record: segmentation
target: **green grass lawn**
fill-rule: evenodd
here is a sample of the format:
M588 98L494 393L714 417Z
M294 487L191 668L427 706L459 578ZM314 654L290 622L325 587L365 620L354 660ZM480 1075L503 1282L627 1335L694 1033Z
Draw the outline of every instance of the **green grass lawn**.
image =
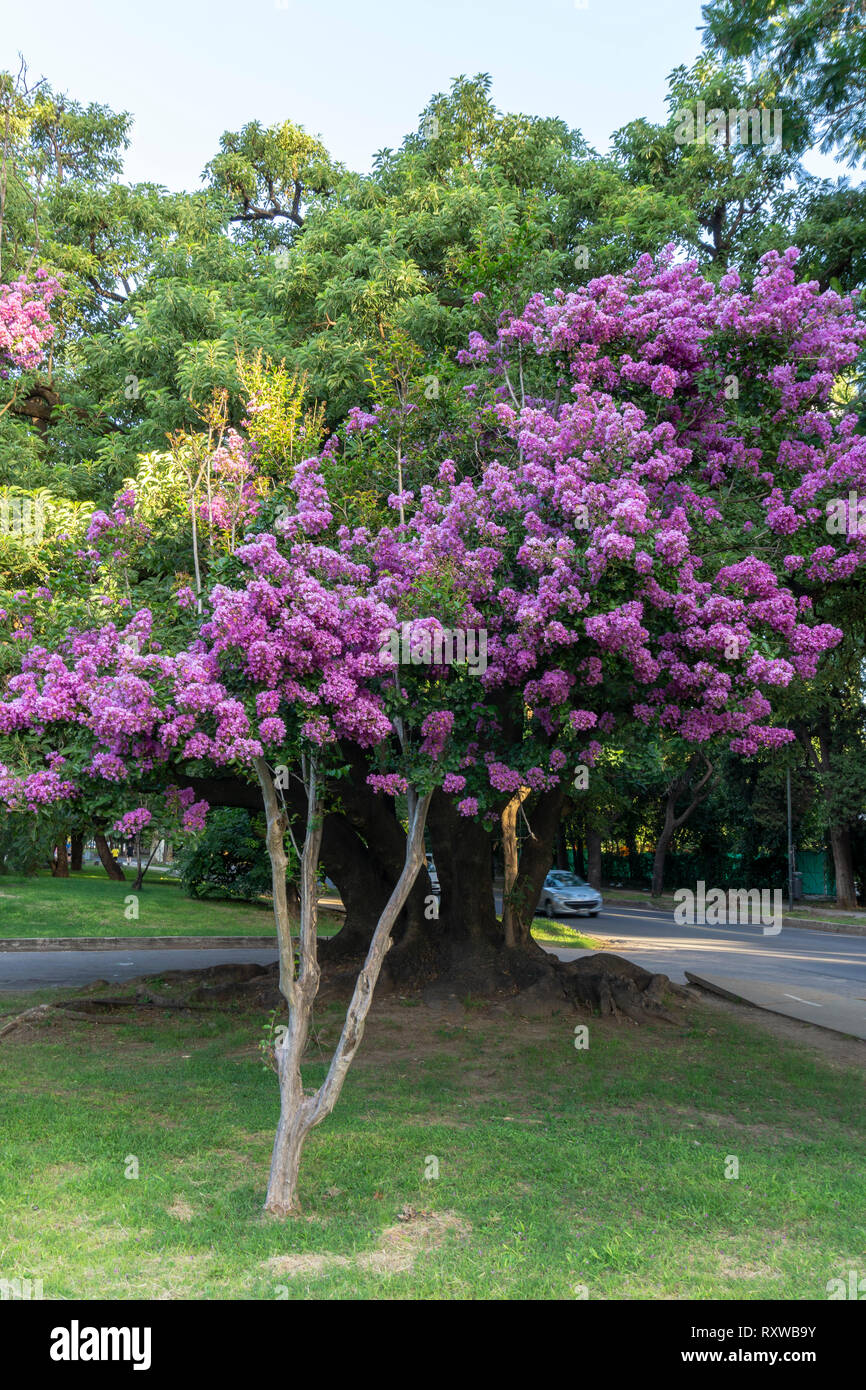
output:
M72 874L68 879L58 879L46 874L33 878L9 875L0 877L0 939L16 937L90 937L172 935L182 936L267 935L275 933L271 902L242 903L216 899L194 900L187 897L178 881L160 874L147 876L135 904L131 904L133 873L125 883L111 882L100 868ZM596 948L602 943L563 923L537 918L532 929L536 940L565 947ZM332 935L343 925L341 915L320 910L319 933L324 937ZM134 906L138 918L125 916Z
M591 1019L588 1051L575 1050L573 1014L530 1021L469 1007L463 1021L444 1021L415 999L378 1002L337 1110L309 1139L302 1170L302 1217L280 1224L261 1213L277 1108L275 1076L263 1068L257 1046L264 1018L238 1012L146 1016L110 1027L66 1020L7 1035L0 1043L0 1277L42 1279L45 1298L383 1299L572 1299L584 1285L590 1299L824 1299L828 1280L862 1268L866 1236L866 1136L862 1071L776 1037L763 1025L700 1002L689 1005L689 1024L636 1027ZM337 1005L321 1010L304 1079L318 1084L340 1023ZM730 1155L739 1159L739 1178L724 1178Z
M532 936L537 941L569 949L600 949L604 943L596 937L590 936L562 922L544 918L536 918L532 927Z
M271 903L243 903L214 899L199 901L188 898L177 880L146 876L143 888L133 896L131 873L127 882L111 882L100 868L73 874L66 880L47 875L31 878L10 875L0 877L0 939L14 937L84 937L178 935L206 936L275 934ZM322 936L332 935L340 925L339 918L322 912L320 926ZM137 910L137 918L125 915Z

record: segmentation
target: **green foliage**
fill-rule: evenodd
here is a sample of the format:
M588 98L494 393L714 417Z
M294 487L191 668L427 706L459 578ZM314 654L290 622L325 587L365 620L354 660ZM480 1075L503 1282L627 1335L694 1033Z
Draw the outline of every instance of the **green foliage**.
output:
M176 862L184 888L192 898L201 898L211 894L242 900L252 901L271 890L271 878L262 817L252 817L242 809L223 808L212 811L208 817L206 829L186 842L178 853Z
M799 97L821 127L821 147L825 152L838 147L853 165L866 155L866 31L861 0L774 0L769 16L767 0L712 0L702 8L707 25L706 44L712 51L739 58L748 56L754 65L764 67L778 76L787 90Z
M0 824L0 875L15 874L33 878L50 859L53 847L60 833L66 835L66 827L59 827L56 817L50 814L35 816L29 813L5 813Z
M680 65L669 77L668 122L656 126L643 119L633 121L614 134L613 143L618 166L628 183L644 196L648 189L666 200L670 225L676 240L698 254L706 269L722 273L733 263L751 270L758 255L768 248L791 244L785 226L790 210L789 180L805 177L799 161L808 143L808 123L799 103L780 92L770 79L753 80L741 64L721 65L704 55L690 69ZM752 125L748 127L749 142L739 143L739 120L729 124L724 140L700 138L699 122L695 119L694 140L686 140L681 118L683 112L695 113L701 101L708 121L713 111L732 112L778 109L781 114L781 145L752 143ZM639 200L624 209L630 217L641 207ZM679 226L671 212L679 209Z

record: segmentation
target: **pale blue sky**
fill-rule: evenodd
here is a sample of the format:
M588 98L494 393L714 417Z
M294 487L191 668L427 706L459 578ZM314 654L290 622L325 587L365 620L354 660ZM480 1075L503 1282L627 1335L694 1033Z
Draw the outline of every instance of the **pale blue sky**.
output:
M202 167L217 150L220 134L255 118L268 124L290 117L321 138L334 156L356 169L367 170L376 148L399 145L433 92L446 90L455 75L491 72L494 100L500 108L561 117L603 150L613 129L640 114L659 120L664 114L665 77L676 64L693 62L701 46L699 0L439 0L157 0L42 0L36 9L22 5L3 17L0 66L11 68L22 51L34 77L44 75L55 89L132 112L136 120L125 169L128 180L151 180L175 189L198 187ZM813 155L808 166L824 176L834 171L830 160Z

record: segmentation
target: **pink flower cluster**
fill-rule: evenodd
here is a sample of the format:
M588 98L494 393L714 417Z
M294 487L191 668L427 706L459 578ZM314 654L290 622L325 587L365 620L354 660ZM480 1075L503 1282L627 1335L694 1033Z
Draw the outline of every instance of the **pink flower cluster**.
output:
M213 483L212 495L200 503L199 514L216 529L225 533L243 532L259 511L260 505L254 482L256 471L250 457L249 448L243 438L233 429L229 429L221 446L214 451L210 461Z
M131 836L138 833L151 823L152 813L146 808L140 808L127 812L114 823L113 828L116 833Z
M55 327L50 320L49 307L57 295L63 293L59 280L40 268L36 273L34 281L29 282L22 278L12 284L0 285L0 357L20 369L31 369L39 366L45 357L45 346L55 334Z

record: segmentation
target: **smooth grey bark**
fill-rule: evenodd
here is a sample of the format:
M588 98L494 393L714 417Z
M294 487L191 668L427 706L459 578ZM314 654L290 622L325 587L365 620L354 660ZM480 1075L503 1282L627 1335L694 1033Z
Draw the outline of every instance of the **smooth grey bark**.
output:
M317 945L317 870L322 837L322 820L315 763L311 758L304 763L307 804L307 826L301 858L301 909L298 971L295 979L295 953L288 908L284 838L289 822L266 761L261 757L255 762L266 810L268 850L271 864L274 908L280 954L280 989L288 1005L288 1026L274 1048L280 1092L280 1117L274 1144L265 1209L281 1218L299 1212L298 1175L303 1146L310 1131L333 1110L361 1041L372 998L391 939L391 932L424 861L424 828L431 797L408 792L409 826L402 872L377 922L363 968L359 972L340 1038L322 1086L310 1095L304 1092L301 1068L320 979Z

